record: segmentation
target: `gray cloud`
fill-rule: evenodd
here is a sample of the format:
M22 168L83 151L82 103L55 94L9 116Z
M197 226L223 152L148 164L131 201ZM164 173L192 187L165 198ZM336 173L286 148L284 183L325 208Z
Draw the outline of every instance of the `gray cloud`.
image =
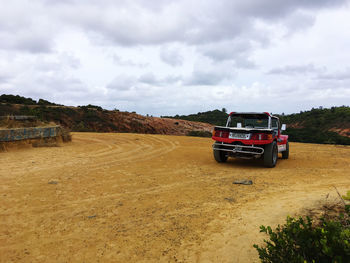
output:
M232 60L237 68L252 68L256 67L255 63L251 60L250 56L250 52L253 48L251 41L243 39L238 39L231 41L224 41L203 45L198 47L198 51L203 55L211 59L220 63L224 61Z
M172 85L178 82L183 82L183 77L181 76L172 75L168 75L165 77L156 77L152 72L148 72L144 74L143 74L137 78L138 83L151 85L156 86L167 86Z
M157 80L154 74L152 73L148 73L141 75L138 80L142 83L149 84L155 84L159 83L159 82L158 78Z
M327 69L324 67L317 67L313 64L309 63L311 64L299 65L289 65L276 68L274 68L268 71L267 74L271 74L288 75L295 75L300 74L304 75L312 73L320 73L325 71Z
M293 33L295 32L307 30L309 28L314 25L315 21L315 17L311 14L300 11L296 11L286 19L283 23L285 27L289 29L289 33Z
M186 85L195 86L211 86L218 85L233 76L234 76L234 72L233 69L231 74L228 72L217 70L204 70L196 69L191 73L193 74L184 81Z
M64 19L89 31L93 31L107 40L120 45L157 44L179 41L191 44L208 43L231 39L249 32L254 32L254 20L259 19L268 21L276 19L284 19L300 10L312 10L337 6L344 4L347 0L293 1L277 1L273 0L249 1L234 1L226 0L214 3L209 1L201 2L200 7L197 1L173 1L169 3L162 1L138 1L134 2L120 1L116 6L114 1L94 1L74 2L74 6L66 3L55 9L56 16ZM289 27L301 27L297 23L289 22ZM309 23L303 23L304 27Z
M133 61L129 59L124 59L121 57L117 55L113 55L112 58L113 60L117 65L131 67L140 67L142 68L147 67L148 63L138 63Z
M112 82L107 85L106 88L109 90L125 91L130 90L137 84L136 78L132 76L128 75L119 75L113 79Z
M284 25L292 30L303 28L311 25L313 17L304 14L299 10L313 10L338 6L347 2L346 0L327 0L311 1L295 0L281 1L270 0L252 1L237 1L225 0L218 2L204 1L199 6L196 0L164 1L157 0L145 1L117 1L106 0L98 1L50 1L44 0L36 2L14 0L7 4L7 8L0 11L0 49L13 49L36 53L52 51L55 37L59 30L63 30L67 27L75 27L90 33L91 39L97 43L108 43L121 45L160 44L175 42L183 42L191 45L196 44L215 43L243 36L248 32L252 35L261 33L254 27L254 21L258 19L266 21L291 17ZM164 50L161 56L164 61L173 65L181 65L181 58L176 53ZM245 43L249 46L248 37Z
M321 92L335 86L344 91L348 83L350 70L339 71L335 70L347 64L349 34L344 29L349 23L348 17L343 17L340 23L333 24L327 15L337 18L336 14L343 12L339 7L350 1L342 0L323 0L315 1L293 0L280 1L272 0L220 1L174 0L118 0L88 0L84 1L72 0L55 1L43 0L34 1L24 0L14 0L6 3L6 8L0 9L0 90L36 98L41 97L71 104L96 103L106 106L122 105L126 109L155 114L195 112L215 107L232 106L232 97L243 110L273 110L269 102L280 96L281 86L284 90L298 88L292 93L287 111L293 109L296 101L301 101L301 105L311 105L304 97L319 98L317 103L326 105L327 99ZM349 99L348 93L343 92L344 98L336 98L340 104ZM306 53L314 42L314 52ZM281 65L264 73L271 65ZM329 53L326 47L342 47L332 49ZM287 80L280 76L294 76ZM304 82L300 83L298 78L303 76ZM320 12L324 8L328 12Z
M347 2L346 0L321 0L315 1L293 0L278 1L274 0L263 0L259 1L251 0L247 0L243 1L232 2L238 12L244 13L244 14L269 20L272 19L278 19L282 18L291 13L297 10L306 9L314 10L316 9L333 7L341 5Z
M16 35L12 32L0 32L0 49L16 50L28 52L33 53L44 53L51 52L53 43L52 39L50 38L48 34L41 33L35 32L22 31L20 32L16 32Z
M184 60L180 53L176 47L170 48L172 47L162 47L160 51L160 58L161 58L163 62L172 66L180 66L183 64L183 60Z
M341 81L346 80L350 80L350 69L349 67L344 70L331 73L327 72L322 73L317 76L318 79L333 80L337 80Z
M24 1L14 0L6 3L0 11L0 49L28 52L31 53L46 53L51 52L54 44L54 38L58 31L57 22L56 18L50 16L39 2L33 3L30 1Z

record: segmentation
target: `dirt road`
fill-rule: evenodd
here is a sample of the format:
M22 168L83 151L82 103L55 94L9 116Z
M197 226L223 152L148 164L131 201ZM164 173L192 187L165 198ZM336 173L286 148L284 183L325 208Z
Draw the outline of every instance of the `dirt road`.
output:
M292 143L290 160L279 159L277 167L272 169L264 168L260 161L232 160L225 164L217 164L212 157L211 139L189 137L131 134L110 134L74 133L72 142L61 147L12 150L0 154L0 262L207 262L258 262L258 257L252 245L263 240L264 236L259 233L259 225L283 223L286 215L294 215L300 213L302 209L315 206L330 193L330 199L335 197L334 185L343 193L350 188L349 172L350 168L350 147ZM234 185L233 180L248 179L254 181L252 186Z

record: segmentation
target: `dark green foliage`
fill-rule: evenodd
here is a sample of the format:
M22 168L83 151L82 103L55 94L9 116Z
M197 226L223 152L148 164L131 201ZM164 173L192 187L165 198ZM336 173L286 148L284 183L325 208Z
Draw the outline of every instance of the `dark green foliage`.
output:
M24 115L36 116L39 120L46 121L54 121L58 122L62 120L64 116L69 116L71 117L77 115L76 111L66 107L54 107L38 106L40 107L21 106L19 114Z
M346 127L350 128L350 107L344 106L339 107L333 107L328 109L326 108L313 109L309 111L302 112L295 114L280 116L281 123L292 124L296 124L301 127L316 128L320 129L325 130L336 127Z
M279 116L281 123L287 123L287 129L284 133L289 135L289 140L297 142L318 143L350 145L350 138L338 134L329 130L333 128L350 128L350 107L343 106L339 107L333 107L329 109L325 108L314 109L296 114L284 115ZM288 128L288 126L293 126L296 128Z
M348 137L342 136L335 132L328 131L324 131L320 129L314 128L310 128L306 127L308 128L298 128L300 129L292 128L287 128L287 129L285 133L289 135L289 141L295 142L316 143L329 144L333 144L350 145L350 138Z
M194 130L189 132L188 131L187 136L200 137L212 137L212 133L208 131L196 130Z
M53 106L56 105L60 105L58 104L52 103L48 101L43 99L39 99L37 103L37 105L49 105ZM60 106L62 106L61 104Z
M187 120L192 121L204 122L209 123L214 125L223 126L225 125L228 117L228 115L225 111L216 109L216 110L204 112L200 112L196 114L186 115L180 115L182 116L176 115L172 117L170 116L161 116L164 118L171 118Z
M59 105L48 101L43 99L39 99L38 103L34 100L30 98L23 97L18 95L8 95L4 94L0 96L0 103L16 104L31 105Z
M101 111L104 109L102 107L90 104L89 104L85 106L77 106L80 108L86 111L92 110L96 110Z
M315 225L309 217L305 219L299 217L299 219L288 217L285 225L277 227L274 232L270 227L261 226L259 231L269 235L270 240L264 240L265 247L254 246L258 251L261 262L266 263L293 262L297 263L306 262L334 262L341 263L350 262L350 229L349 210L347 206L347 210L346 218L342 215L334 221L330 220L322 219L319 225Z
M18 104L31 105L36 105L37 103L36 101L30 98L26 98L18 95L10 95L2 94L0 97L0 103Z

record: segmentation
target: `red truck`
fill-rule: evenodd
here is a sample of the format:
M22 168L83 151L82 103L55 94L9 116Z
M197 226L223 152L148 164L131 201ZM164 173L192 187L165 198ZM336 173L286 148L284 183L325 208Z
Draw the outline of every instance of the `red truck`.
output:
M267 112L260 113L248 112L237 113L233 112L229 114L226 126L218 126L214 127L212 138L215 142L213 145L213 152L215 160L220 163L222 162L226 162L228 157L232 157L248 159L263 158L264 165L271 168L276 166L278 157L278 153L282 153L282 159L288 159L289 155L289 150L288 135L282 135L281 131L285 130L286 126L285 124L281 125L278 117L272 115Z

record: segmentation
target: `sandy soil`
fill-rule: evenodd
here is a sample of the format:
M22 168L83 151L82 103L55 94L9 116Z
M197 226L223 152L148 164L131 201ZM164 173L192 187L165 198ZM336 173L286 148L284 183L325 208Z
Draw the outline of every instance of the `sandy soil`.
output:
M28 148L0 153L0 262L221 262L258 262L258 256L252 244L261 243L265 236L259 233L259 224L277 225L284 222L286 215L302 214L303 209L312 207L327 199L335 198L334 184L342 194L350 188L349 172L350 168L350 147L292 143L290 159L286 160L279 159L277 167L272 169L264 168L260 161L232 160L225 164L217 164L212 157L211 139L175 136L128 134L73 133L73 142L54 148ZM233 180L248 179L253 180L253 185L249 186L232 184Z

